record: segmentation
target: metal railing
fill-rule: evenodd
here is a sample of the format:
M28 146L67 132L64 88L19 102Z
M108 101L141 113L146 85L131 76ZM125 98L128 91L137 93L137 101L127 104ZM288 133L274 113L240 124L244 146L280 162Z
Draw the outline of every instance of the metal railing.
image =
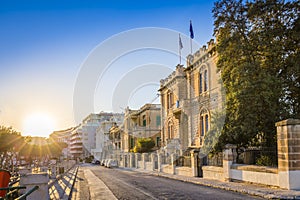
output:
M29 190L24 194L14 200L26 200L27 195L28 196L35 191L39 189L39 186L35 186Z

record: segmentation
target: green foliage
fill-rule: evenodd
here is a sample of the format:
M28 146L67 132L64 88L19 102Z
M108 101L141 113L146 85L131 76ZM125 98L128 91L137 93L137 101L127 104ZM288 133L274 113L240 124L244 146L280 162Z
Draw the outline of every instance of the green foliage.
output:
M62 142L63 143L59 143L53 142L45 145L40 145L30 144L26 143L20 150L20 155L28 157L37 158L39 158L47 155L53 158L57 158L62 154L62 150L67 147L67 144Z
M218 152L222 151L222 147L218 146L219 142L219 139L221 135L225 119L225 112L223 111L217 111L213 113L212 113L211 117L210 130L205 134L204 143L203 147L201 149L201 153L205 154L206 155L210 154L214 154Z
M8 127L0 126L0 153L6 152L9 151L14 151L18 149L18 147L22 146L22 145L24 142L24 137L22 137L20 133L12 129L12 127Z
M12 158L14 153L19 151L20 148L23 147L25 141L24 137L22 137L20 133L12 129L12 127L10 127L0 126L0 168L5 169L9 169L9 167L10 167L8 163L12 162Z
M263 166L277 166L274 164L274 160L270 157L265 155L263 155L259 157L256 162L256 165Z
M225 125L219 140L219 146L223 146L227 143L235 144L239 147L256 146L276 146L276 132L274 124L280 120L291 117L300 118L300 112L299 99L300 95L300 75L299 70L300 57L299 53L300 31L300 4L296 1L285 2L280 0L256 0L247 2L240 0L220 0L215 3L213 11L215 19L215 33L218 43L217 42L218 61L217 66L221 73L222 80L226 91L226 114Z
M90 156L85 158L85 162L87 163L91 163L94 159L94 156L92 155Z
M151 149L155 146L155 142L151 139L153 138L139 138L137 141L137 143L134 148L134 152L137 153L142 153L151 152Z

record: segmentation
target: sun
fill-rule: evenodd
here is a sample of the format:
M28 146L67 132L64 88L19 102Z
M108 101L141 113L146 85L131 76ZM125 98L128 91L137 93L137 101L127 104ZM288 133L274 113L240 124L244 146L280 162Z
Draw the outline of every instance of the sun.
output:
M30 115L25 118L23 124L23 128L22 135L38 136L43 137L48 137L55 129L55 122L53 118L49 115L44 113L35 113Z

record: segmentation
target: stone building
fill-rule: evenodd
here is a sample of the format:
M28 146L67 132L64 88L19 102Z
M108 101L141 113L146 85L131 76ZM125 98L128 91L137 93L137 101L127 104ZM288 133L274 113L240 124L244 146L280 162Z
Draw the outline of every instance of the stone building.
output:
M161 100L162 109L161 110L161 122L162 126L161 133L161 138L162 146L167 153L172 153L176 150L183 150L187 148L188 142L188 135L186 134L188 130L187 124L188 116L187 109L186 111L185 107L187 96L187 86L185 68L181 65L177 65L176 70L165 79L160 81L160 89L159 89Z
M125 111L125 115L124 122L122 127L123 132L122 139L122 150L125 152L129 152L133 149L136 144L138 138L152 138L155 143L155 148L153 149L158 149L160 146L160 142L161 120L161 112L160 114L161 106L158 104L146 104L137 110L132 110L127 107Z
M201 48L194 54L187 57L187 68L181 65L177 65L175 71L166 78L160 81L160 92L162 108L161 112L162 118L162 131L161 133L163 150L169 154L179 150L181 155L185 150L193 148L201 148L203 144L205 134L209 132L212 114L218 110L222 110L225 97L221 92L221 78L216 66L217 61L217 57L214 40L208 41L208 47L204 46Z
M187 85L187 98L188 100L187 105L189 105L188 128L189 147L193 147L198 148L202 146L204 141L204 137L209 130L211 122L211 118L214 112L221 111L224 105L225 97L221 92L222 91L221 76L221 72L217 70L216 64L217 62L217 55L214 40L210 40L207 44L207 48L205 45L201 48L194 54L187 57L187 68L185 69Z

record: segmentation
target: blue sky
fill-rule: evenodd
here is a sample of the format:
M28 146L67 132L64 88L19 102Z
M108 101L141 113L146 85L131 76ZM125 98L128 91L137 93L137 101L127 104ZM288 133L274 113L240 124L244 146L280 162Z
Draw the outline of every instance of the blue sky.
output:
M62 1L54 0L50 1L30 0L26 1L16 0L0 0L0 90L1 94L0 103L0 124L13 127L27 135L49 135L49 130L42 130L43 123L47 124L47 121L36 121L36 129L24 129L28 126L28 118L37 113L52 119L54 129L63 129L74 125L79 122L74 121L73 95L76 79L84 63L95 48L113 36L132 29L147 27L155 27L173 30L188 35L189 31L189 20L192 20L195 36L194 41L201 45L205 44L212 38L213 30L213 20L211 11L213 6L213 1L200 0L180 1L122 1L118 0L110 1ZM120 106L120 110L113 110L109 98L104 100L102 95L109 96L113 90L109 85L116 86L121 78L137 66L150 63L157 63L165 65L173 69L178 63L176 56L156 51L147 50L142 52L132 52L114 62L103 79L99 80L95 95L94 112L105 111L122 111L124 105ZM156 96L158 84L151 84L138 91L132 91L131 98L128 102L129 106L137 108ZM189 42L185 42L184 47L186 57ZM107 49L113 52L116 47ZM144 38L141 34L139 39Z

